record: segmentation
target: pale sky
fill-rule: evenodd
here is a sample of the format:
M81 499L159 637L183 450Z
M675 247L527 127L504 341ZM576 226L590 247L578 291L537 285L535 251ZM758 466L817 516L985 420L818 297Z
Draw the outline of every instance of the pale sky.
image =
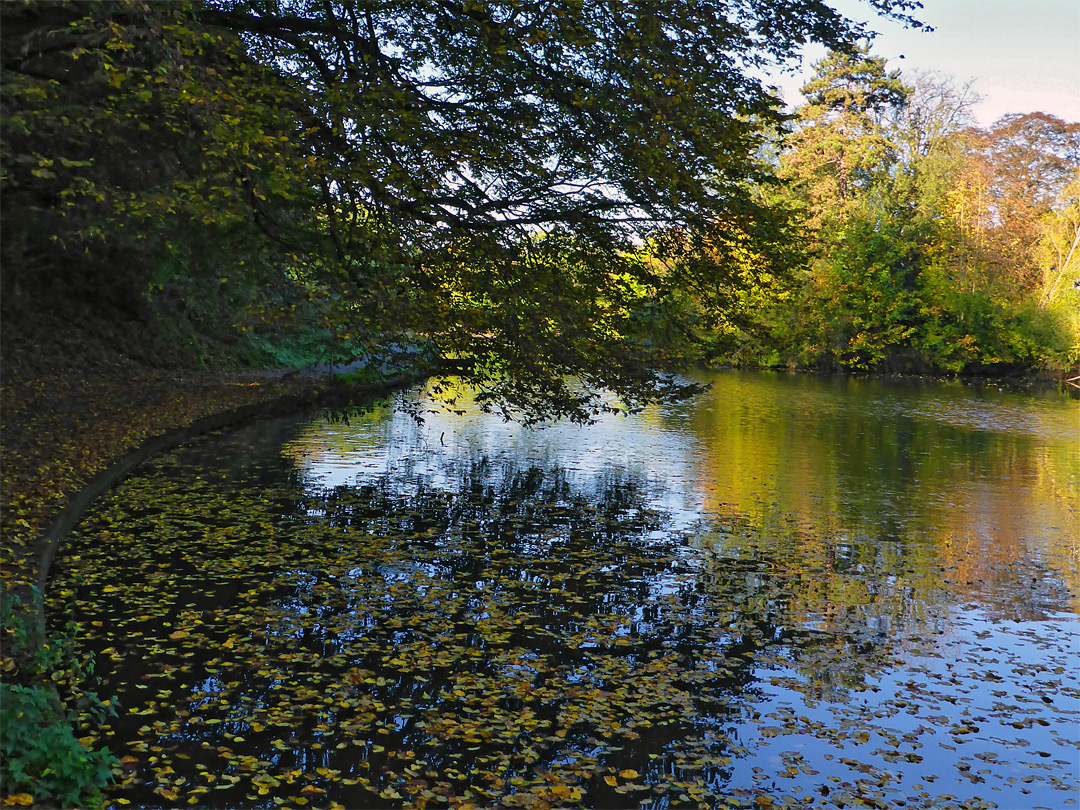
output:
M1070 122L1080 122L1080 0L923 0L924 8L915 16L936 29L929 33L907 29L881 18L873 19L870 27L882 33L873 42L872 52L889 60L889 68L905 71L928 70L950 75L958 86L974 79L972 87L984 99L972 109L980 125L985 127L1006 113L1048 112ZM810 74L810 65L825 53L820 49L807 52L804 69L797 77L777 76L772 78L789 104L801 102L798 89ZM865 21L874 17L869 6L854 0L835 0L829 4L856 20Z

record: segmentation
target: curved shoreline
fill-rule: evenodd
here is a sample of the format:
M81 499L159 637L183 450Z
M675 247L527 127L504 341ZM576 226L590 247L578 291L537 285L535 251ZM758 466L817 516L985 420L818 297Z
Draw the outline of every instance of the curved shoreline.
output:
M252 421L297 413L307 408L322 406L338 406L369 401L424 379L428 372L395 376L379 382L346 386L334 385L323 387L314 386L305 394L282 394L261 402L233 407L201 417L187 424L147 438L97 474L67 497L65 505L55 514L24 555L24 566L29 564L36 573L22 577L8 588L0 591L0 597L6 601L15 598L21 603L23 616L31 622L36 636L44 639L46 628L44 597L51 568L64 538L79 523L86 512L98 497L118 484L145 462L186 442L212 431L238 427Z

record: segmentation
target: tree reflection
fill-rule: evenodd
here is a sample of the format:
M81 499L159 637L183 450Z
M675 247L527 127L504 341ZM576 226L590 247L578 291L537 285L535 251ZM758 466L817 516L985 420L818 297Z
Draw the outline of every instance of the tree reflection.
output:
M647 465L595 458L606 437L558 434L549 448L533 436L511 434L512 445L482 425L426 443L375 413L356 433L277 422L210 439L157 460L96 507L61 557L51 593L74 595L84 643L122 709L108 742L129 766L119 796L144 806L176 801L211 807L325 806L329 807L458 806L681 806L732 800L753 806L760 793L747 768L772 768L763 746L765 714L780 723L769 735L797 735L800 745L864 743L870 733L849 717L835 729L809 718L814 701L830 701L826 711L866 698L915 646L948 630L957 591L1004 619L1059 610L1067 595L1050 553L1045 563L1025 547L1021 523L981 535L958 508L954 525L941 517L940 498L919 514L921 494L959 474L953 449L934 462L924 438L906 437L899 445L942 473L914 487L906 471L892 482L892 455L863 484L839 486L859 465L826 452L838 432L820 427L799 458L797 431L770 449L765 433L714 419L707 426L724 439L741 436L739 459L722 441L623 423L609 434L667 456L654 476ZM664 489L725 484L728 471L748 489L694 527L686 517L692 510ZM789 454L793 471L766 500L760 489ZM951 677L936 686L948 701L975 687ZM879 514L870 514L877 489L892 493ZM1002 512L985 512L1005 527L1004 498L992 499ZM691 448L703 448L703 464L692 469ZM817 475L818 491L801 488Z
M832 691L859 686L876 650L847 624L834 621L826 630L806 628L800 592L806 571L755 541L712 556L671 530L642 479L614 470L576 479L561 468L517 467L481 459L460 467L452 488L389 474L356 486L315 490L286 475L293 488L244 487L239 483L266 480L268 470L231 465L212 475L200 464L172 463L131 482L83 534L88 537L123 526L147 558L168 559L170 598L161 599L162 578L137 561L109 559L107 549L84 549L103 568L128 565L130 589L120 597L99 591L81 602L84 613L119 615L126 646L107 688L123 693L130 712L114 725L117 739L137 741L135 752L166 751L141 776L141 800L183 778L201 805L256 806L303 790L351 808L442 800L542 807L573 800L604 808L652 797L663 802L708 798L726 786L731 758L741 754L738 729L761 678L790 658L803 671L828 671ZM239 777L235 787L197 791L201 771ZM150 701L129 686L141 680L176 698ZM98 638L99 650L115 642L116 632ZM164 621L179 630L162 642Z

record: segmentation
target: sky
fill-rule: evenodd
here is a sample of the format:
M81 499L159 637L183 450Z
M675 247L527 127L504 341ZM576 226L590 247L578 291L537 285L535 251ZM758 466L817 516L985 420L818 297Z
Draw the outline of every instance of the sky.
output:
M872 52L889 60L889 68L905 71L922 70L950 75L958 86L972 80L972 88L983 99L972 109L978 124L985 127L1007 113L1047 112L1070 122L1080 122L1080 0L923 0L924 8L915 16L936 30L929 33L908 29L876 16L869 6L856 0L835 0L829 4L850 17L862 21L871 20L871 28L880 32L872 47ZM808 50L803 70L794 77L776 75L770 80L779 86L789 105L802 101L798 89L810 75L810 65L825 54L823 50Z

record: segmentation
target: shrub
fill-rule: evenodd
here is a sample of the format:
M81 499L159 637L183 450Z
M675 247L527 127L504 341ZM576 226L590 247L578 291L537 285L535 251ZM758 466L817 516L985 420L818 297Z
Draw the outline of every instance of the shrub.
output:
M101 804L101 788L110 781L119 762L108 750L94 750L78 738L80 732L84 734L116 710L85 687L94 679L92 661L80 659L74 652L75 624L69 623L63 631L44 639L32 630L23 605L17 597L6 598L0 616L4 638L3 667L6 682L0 686L0 792L7 796L19 793L31 794L35 800L66 806L95 807ZM32 599L39 600L41 595L35 591Z

